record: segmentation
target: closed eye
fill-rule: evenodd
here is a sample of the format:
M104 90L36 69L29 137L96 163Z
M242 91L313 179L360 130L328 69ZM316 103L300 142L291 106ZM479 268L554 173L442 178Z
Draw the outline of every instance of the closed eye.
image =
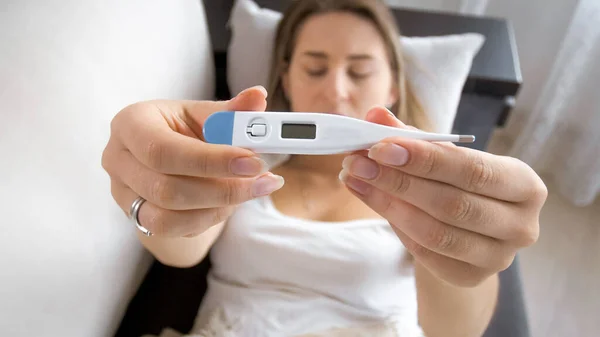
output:
M364 79L369 77L373 73L369 72L362 72L350 71L349 73L351 78L358 79Z
M306 72L310 75L308 76L315 77L319 77L325 75L327 71L326 69L306 69Z

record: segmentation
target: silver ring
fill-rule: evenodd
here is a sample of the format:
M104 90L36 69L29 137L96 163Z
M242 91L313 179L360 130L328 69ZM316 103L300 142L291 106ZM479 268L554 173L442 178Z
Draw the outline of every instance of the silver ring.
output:
M140 224L139 221L138 217L139 211L142 205L146 200L141 197L137 197L134 201L131 206L130 211L130 217L134 222L138 230L140 230L144 235L148 236L152 236L154 234Z

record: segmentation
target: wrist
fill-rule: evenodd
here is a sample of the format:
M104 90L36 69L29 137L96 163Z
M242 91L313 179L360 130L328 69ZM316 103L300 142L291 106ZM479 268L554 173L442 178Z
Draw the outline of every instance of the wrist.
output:
M499 279L497 274L492 275L474 287L465 287L452 284L437 276L419 262L415 261L415 271L417 291L419 322L428 337L443 336L447 337L456 336L480 336L488 326L495 309L498 297Z

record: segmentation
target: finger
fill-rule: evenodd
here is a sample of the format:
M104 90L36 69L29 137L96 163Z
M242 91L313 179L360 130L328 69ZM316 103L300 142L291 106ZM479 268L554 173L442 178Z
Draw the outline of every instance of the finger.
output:
M383 125L399 127L406 128L415 128L407 126L396 117L391 111L384 107L374 107L368 111L366 117L366 121ZM362 155L366 157L368 154L368 150L357 150L348 154L355 154Z
M118 179L138 194L147 200L162 208L173 210L186 210L227 206L241 203L254 198L269 194L283 186L283 178L268 173L255 178L201 178L182 176L168 175L151 170L140 163L125 149L112 154L116 157L111 160L112 164L107 169L110 175Z
M195 210L177 211L163 209L154 204L150 201L145 201L139 209L138 218L140 225L149 230L153 235L167 237L181 237L196 233L202 233L212 226L224 221L233 211L234 207L227 207ZM138 197L138 194L126 186L115 180L111 180L111 190L113 197L126 214L129 215L129 209L134 200Z
M436 253L420 245L403 232L393 227L394 230L403 244L411 255L431 273L438 278L460 287L474 287L478 285L495 272L485 269L460 261Z
M203 101L197 102L174 102L168 101L146 102L133 105L123 110L113 121L113 132L133 155L146 166L158 172L169 174L203 177L224 177L257 176L267 171L267 164L251 151L231 146L204 143L201 139L201 124L207 116L217 111L234 110L265 110L265 94L260 89L251 89L232 100L220 102Z
M443 223L414 206L408 203L393 197L382 191L375 189L370 193L362 195L352 192L365 203L388 221L390 225L403 232L420 245L436 253L483 268L504 269L513 261L507 258L511 253L503 242L477 233ZM354 179L350 177L346 179Z
M435 181L413 176L386 166L379 165L370 159L355 155L346 158L343 163L344 170L351 176L361 180L371 186L399 199L412 204L438 220L445 223L501 240L529 240L536 233L528 233L531 229L524 226L516 226L523 220L515 217L522 213L518 205L495 200L479 195L461 190L453 186Z
M449 142L430 142L398 137L387 139L373 147L369 152L369 157L381 163L401 170L410 174L447 183L468 191L504 200L517 202L529 199L535 194L543 194L538 190L543 189L541 182L528 166L514 158L497 156L484 152L457 146ZM367 120L375 123L402 128L416 129L406 125L382 108L373 108L367 115Z
M540 182L532 172L525 164L513 158L493 155L492 154L463 147L443 145L445 143L439 143L401 138L387 139L371 148L368 156L380 163L419 177L446 183L467 191L511 202L520 202L528 200L534 195L538 193Z
M422 131L412 125L407 125L397 118L391 111L386 108L379 107L375 107L368 112L366 118L367 121L383 125L405 129L420 131ZM450 142L437 142L438 146L449 147L455 147L457 146ZM393 139L387 139L384 141L389 141ZM365 150L365 152L369 153L369 150Z
M386 108L382 107L373 107L367 114L365 120L370 122L388 126L396 127L405 129L416 130L421 131L415 127L404 123L395 115L391 111ZM451 142L447 144L452 144Z
M409 128L405 124L394 115L391 111L384 107L374 107L368 111L365 120L374 123L383 125L396 127L403 128Z
M182 117L186 124L190 125L198 135L202 135L202 128L206 119L213 113L219 111L265 111L267 104L266 100L267 96L267 92L265 88L261 86L254 86L241 92L231 100L225 102L203 101L184 101L182 106L183 110ZM221 106L225 103L225 107Z

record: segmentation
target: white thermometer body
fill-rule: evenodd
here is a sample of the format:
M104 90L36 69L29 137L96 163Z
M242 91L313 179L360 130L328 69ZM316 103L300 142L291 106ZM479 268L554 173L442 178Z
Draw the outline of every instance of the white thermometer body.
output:
M208 117L204 124L203 131L205 141L209 143L230 145L249 149L256 153L301 154L335 154L367 149L388 137L401 137L431 141L468 142L473 142L476 137L458 135L430 133L421 131L396 128L345 116L321 113L286 112L224 111L215 113Z

